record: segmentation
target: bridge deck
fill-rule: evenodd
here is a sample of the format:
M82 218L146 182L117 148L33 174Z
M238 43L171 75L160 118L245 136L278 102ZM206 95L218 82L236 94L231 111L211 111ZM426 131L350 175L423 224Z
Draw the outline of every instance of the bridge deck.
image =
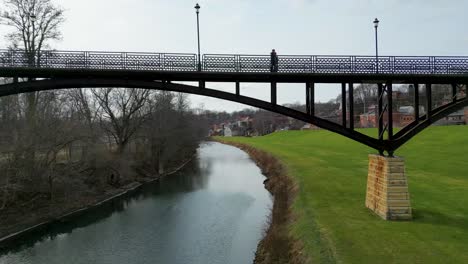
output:
M63 69L40 67L42 68L26 67L0 67L0 73L2 77L19 77L42 78L111 78L115 77L132 79L145 80L191 81L218 82L261 82L266 83L270 82L285 83L303 83L307 82L322 83L382 83L389 79L396 84L431 83L435 84L468 83L468 74L434 74L430 75L412 74L394 74L374 73L368 74L344 73L277 73L221 72L175 71L122 70L112 69Z

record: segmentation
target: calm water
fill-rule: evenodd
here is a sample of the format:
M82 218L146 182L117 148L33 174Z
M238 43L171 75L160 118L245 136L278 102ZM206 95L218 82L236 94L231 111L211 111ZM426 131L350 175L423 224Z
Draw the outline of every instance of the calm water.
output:
M144 263L180 264L197 263L203 264L218 263L252 263L257 245L264 231L272 203L271 195L262 187L264 178L259 169L249 158L247 154L235 148L217 143L206 143L200 147L197 158L182 171L144 189L129 197L121 199L68 223L57 225L46 233L29 238L23 245L8 252L1 253L0 263L35 263L68 263L107 263L111 264Z

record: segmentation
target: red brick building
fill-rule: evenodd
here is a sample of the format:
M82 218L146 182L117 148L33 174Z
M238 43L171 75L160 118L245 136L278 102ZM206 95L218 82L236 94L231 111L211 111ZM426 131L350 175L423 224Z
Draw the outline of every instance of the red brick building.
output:
M400 107L400 109L392 114L393 118L393 127L403 127L409 124L415 120L414 115L414 108L410 106L405 107ZM360 115L360 126L364 128L370 128L378 126L377 115L376 116L375 106L372 106L368 109L371 110L367 113ZM386 123L388 119L388 115L384 115L384 123Z

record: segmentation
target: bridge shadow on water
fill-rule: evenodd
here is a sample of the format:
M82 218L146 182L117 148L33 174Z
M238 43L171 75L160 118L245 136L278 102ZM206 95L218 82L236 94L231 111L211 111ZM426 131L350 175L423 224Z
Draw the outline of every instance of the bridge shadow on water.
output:
M4 242L0 243L0 256L12 253L16 253L35 246L38 243L56 239L59 235L70 234L76 229L86 227L98 223L115 214L124 211L132 204L144 200L159 197L157 196L174 195L180 193L187 193L196 191L202 189L207 185L212 165L209 161L200 162L198 155L180 171L155 182L145 184L130 192L114 199L105 202L97 206L58 220L52 221L39 227Z

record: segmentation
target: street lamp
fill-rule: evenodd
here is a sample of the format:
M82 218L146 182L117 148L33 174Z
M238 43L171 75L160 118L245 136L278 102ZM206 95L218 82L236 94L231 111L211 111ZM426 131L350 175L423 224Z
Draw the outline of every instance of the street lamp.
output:
M199 12L200 8L201 8L199 4L197 3L195 7L196 11L197 19L197 28L198 46L198 71L201 71L201 60L200 43L200 38L199 21Z
M29 16L30 19L32 24L32 41L31 45L32 47L31 62L32 66L36 66L36 56L35 39L35 28L36 16L34 13L30 13Z
M375 33L375 39L376 55L376 73L379 73L379 66L378 49L378 26L380 21L379 21L376 17L374 21Z

